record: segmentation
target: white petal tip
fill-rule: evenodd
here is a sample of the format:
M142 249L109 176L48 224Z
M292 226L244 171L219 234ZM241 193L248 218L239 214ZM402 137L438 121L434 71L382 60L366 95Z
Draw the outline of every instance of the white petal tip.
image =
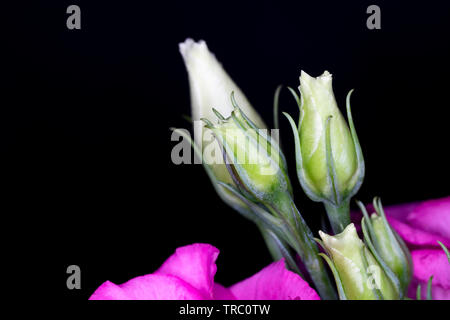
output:
M188 59L186 58L193 52L204 51L208 51L208 48L205 41L204 40L200 40L196 42L191 38L187 38L184 42L180 43L179 44L179 50L184 59Z

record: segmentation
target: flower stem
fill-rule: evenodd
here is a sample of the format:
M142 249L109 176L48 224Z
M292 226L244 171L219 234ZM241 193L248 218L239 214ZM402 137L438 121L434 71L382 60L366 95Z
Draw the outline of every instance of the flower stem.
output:
M323 202L334 234L340 233L344 230L346 226L350 224L350 211L349 200L345 200L338 206L335 205L328 202Z
M288 231L290 234L290 244L299 256L308 273L314 284L314 285L322 299L329 300L337 300L337 295L335 289L329 276L326 268L319 254L319 251L313 235L310 229L296 207L291 197L287 196L279 208L282 212L281 213L288 222L289 227Z

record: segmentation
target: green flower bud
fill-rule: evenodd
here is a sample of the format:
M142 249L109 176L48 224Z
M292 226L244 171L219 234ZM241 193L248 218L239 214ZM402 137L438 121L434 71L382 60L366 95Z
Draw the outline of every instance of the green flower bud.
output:
M403 241L391 227L386 218L379 198L374 198L374 206L376 213L372 213L370 217L361 202L357 202L365 216L361 222L365 240L375 257L391 280L396 287L401 297L406 294L412 275L412 261L410 253Z
M286 196L292 193L290 182L287 173L286 163L284 157L275 140L268 135L267 130L261 130L252 123L237 105L232 94L232 102L235 108L229 117L225 119L216 109L214 111L219 119L218 124L214 125L209 120L203 119L207 123L206 128L211 129L222 147L226 164L235 184L239 187L240 191L249 199L253 201L258 201L275 209L282 201L286 200Z
M321 254L329 264L333 272L341 299L360 300L367 300L386 299L390 300L399 298L397 292L377 261L363 242L358 237L354 224L349 224L342 233L332 236L319 231L319 235L323 241L323 245L326 250L328 255Z
M300 99L292 88L291 91L297 100L300 110L300 117L298 127L289 115L285 114L290 122L294 133L296 149L297 172L301 186L305 192L312 200L324 202L332 226L335 233L339 233L350 223L349 210L349 200L360 188L364 175L364 162L359 142L354 127L351 114L349 101L351 90L347 97L347 114L350 128L338 108L332 89L332 75L326 71L320 77L314 78L301 71L299 90L301 94Z
M358 154L357 140L349 128L337 105L332 88L332 75L326 71L321 76L314 78L301 71L299 90L301 94L300 117L298 131L300 146L300 158L301 164L298 168L302 186L307 189L309 195L316 200L323 199L339 204L339 198L345 198L356 192L360 185L364 171L362 156ZM329 126L329 142L331 154L331 159L327 154L327 130Z

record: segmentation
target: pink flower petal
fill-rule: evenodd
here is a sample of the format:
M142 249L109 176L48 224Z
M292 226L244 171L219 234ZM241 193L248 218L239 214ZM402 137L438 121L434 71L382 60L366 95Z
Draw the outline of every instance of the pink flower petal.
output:
M212 245L197 243L194 244L178 248L173 255L168 258L164 263L154 274L163 275L171 275L177 277L185 282L189 284L201 293L205 299L212 299L213 293L214 278L217 268L215 262L220 251Z
M418 281L423 282L427 282L431 275L433 278L432 284L441 287L445 289L450 289L450 264L443 250L437 249L420 249L416 250L412 250L411 255L413 260L414 272L414 276Z
M125 283L120 285L116 285L111 282L107 281L100 286L92 295L89 300L203 300L203 295L191 286L180 279L176 277L164 275L156 275L151 274L134 278Z
M421 202L414 202L410 203L407 203L392 205L383 208L385 212L388 217L392 217L400 221L406 221L406 220L408 216L417 206L421 204ZM371 210L370 212L374 212L373 206L371 205L370 204Z
M320 299L316 292L298 275L286 269L284 259L281 259L280 261L272 263L251 277L234 285L229 288L234 296L239 300L318 300Z
M408 245L421 246L429 246L440 247L437 241L441 241L443 243L448 247L450 246L450 241L446 238L412 227L405 223L395 219L388 216L387 218L390 224L397 232L401 237Z
M214 286L214 299L217 300L236 300L236 298L233 294L230 289L226 288L219 284L215 283Z
M450 240L450 197L449 197L439 199L426 201L419 205L408 215L407 220L410 225L417 228Z

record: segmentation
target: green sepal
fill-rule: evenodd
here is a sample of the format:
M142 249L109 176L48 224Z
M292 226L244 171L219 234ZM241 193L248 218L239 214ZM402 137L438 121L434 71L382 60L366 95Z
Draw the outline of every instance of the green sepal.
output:
M287 87L293 96L296 101L297 104L299 108L300 113L301 112L302 102L300 97L293 88L292 88L288 86L289 87Z
M306 177L303 170L303 162L301 152L300 140L297 126L291 116L287 112L283 112L284 115L288 120L290 124L293 131L294 136L295 150L297 175L302 188L309 198L314 201L319 202L323 200L321 197L317 196L317 192L312 190L309 186L306 181Z
M402 252L407 261L403 269L409 271L405 275L404 279L399 279L401 285L402 285L403 292L405 295L412 277L412 269L413 263L411 255L409 250L404 241L398 234L390 225L386 217L381 201L380 197L375 197L373 200L373 204L375 209L377 213L381 215L383 221L385 226L388 231L388 234L390 238L390 242L398 244L399 248Z
M426 300L433 300L432 297L432 284L433 276L430 276L430 277L427 283L427 287ZM422 300L421 297L422 296L421 291L421 286L420 283L417 287L416 294L416 300Z
M427 300L433 300L432 297L432 284L433 276L431 276L428 281L427 286Z
M345 195L345 198L350 198L357 193L364 179L365 173L365 164L363 155L362 151L356 131L354 124L352 115L351 111L350 98L352 93L355 89L351 89L347 95L346 100L346 105L347 117L349 126L357 157L358 166L358 170L355 171L355 176L356 182L353 188L349 193Z
M283 86L282 85L278 85L275 91L273 105L273 117L274 127L275 129L279 129L279 101L280 93L282 89ZM280 141L277 142L280 143Z
M327 263L331 270L334 277L339 297L340 300L348 300L344 290L344 288L338 272L333 262L327 255L323 253L319 253L319 257L320 255Z
M225 118L219 111L214 108L212 108L213 113L216 115L219 120L220 121L224 121L225 119Z
M447 257L449 264L450 262L450 253L446 246L440 241L437 241L440 246L441 246L445 253Z

